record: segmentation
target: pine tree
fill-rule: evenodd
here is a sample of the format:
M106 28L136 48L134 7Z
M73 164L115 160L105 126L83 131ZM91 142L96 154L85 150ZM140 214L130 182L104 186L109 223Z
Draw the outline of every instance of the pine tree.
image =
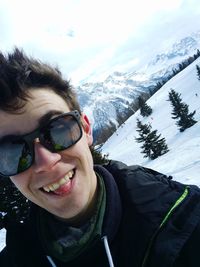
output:
M196 66L197 72L198 80L200 80L200 68L197 64Z
M139 137L135 140L139 143L143 143L141 147L142 149L142 153L145 154L144 157L147 157L153 160L169 151L167 146L165 138L161 138L161 134L157 135L157 130L155 130L151 131L151 127L152 128L150 124L142 124L140 120L137 120L137 130L139 133Z
M150 157L151 159L155 159L160 156L168 152L169 150L167 145L166 142L165 138L161 138L161 134L157 135L157 130L153 130L148 136L147 139L147 143L149 143L151 147L152 152Z
M189 113L189 108L187 104L183 102L182 103L181 94L177 93L175 90L171 89L171 90L169 93L169 101L170 101L173 108L173 110L171 114L173 115L172 118L178 120L176 123L176 124L179 128L180 132L181 132L190 127L194 125L197 121L193 119L193 117L196 112L196 111Z
M136 138L136 141L140 142L144 142L146 140L146 136L150 133L151 129L151 126L147 124L142 124L142 123L138 118L137 121L137 128L139 129L135 130L139 132L139 136L141 137Z
M91 151L94 163L95 164L103 164L108 163L109 159L108 158L108 154L104 154L104 156L101 152L100 149L98 149L93 146L90 147L90 151Z
M152 108L146 103L142 97L139 97L138 99L138 103L140 110L140 114L144 117L149 117L147 116L151 115L152 111Z

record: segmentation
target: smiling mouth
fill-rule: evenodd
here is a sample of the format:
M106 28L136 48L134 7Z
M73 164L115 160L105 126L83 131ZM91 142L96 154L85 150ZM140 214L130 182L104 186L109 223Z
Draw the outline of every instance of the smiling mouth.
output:
M75 170L70 170L72 171L69 171L66 175L56 182L48 185L41 188L42 190L48 193L54 192L57 193L54 191L61 189L61 187L66 186L70 181L71 180L73 179L75 172Z

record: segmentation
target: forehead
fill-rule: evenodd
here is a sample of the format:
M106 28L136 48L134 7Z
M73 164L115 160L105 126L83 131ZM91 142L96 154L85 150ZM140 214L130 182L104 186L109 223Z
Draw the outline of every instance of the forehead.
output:
M7 135L14 134L22 134L27 133L35 129L38 125L39 119L51 111L57 111L62 113L70 111L69 107L62 97L57 94L53 91L49 89L29 89L30 97L23 108L23 112L19 114L13 114L0 110L0 137Z

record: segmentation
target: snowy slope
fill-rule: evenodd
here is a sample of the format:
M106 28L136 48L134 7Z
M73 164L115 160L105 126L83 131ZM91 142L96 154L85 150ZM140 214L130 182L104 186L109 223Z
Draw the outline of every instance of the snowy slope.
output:
M5 233L6 233L5 229L1 229L3 230L0 230L0 252L2 250L5 245Z
M146 102L153 108L153 112L148 118L143 118L138 111L131 117L117 130L104 145L102 148L102 153L109 153L109 158L122 161L128 164L138 164L149 167L170 175L173 175L176 180L187 183L193 183L200 186L200 82L197 78L196 69L196 64L200 65L200 59L198 59L169 81L155 94ZM150 160L143 158L143 154L140 153L140 144L135 141L135 137L139 135L136 129L136 119L138 118L144 123L150 122L152 125L152 129L155 129L165 137L170 151L166 154L154 160ZM196 109L196 113L194 117L198 122L192 127L180 133L173 119L171 117L172 108L168 100L168 93L172 88L181 94L182 100L189 105L190 112Z

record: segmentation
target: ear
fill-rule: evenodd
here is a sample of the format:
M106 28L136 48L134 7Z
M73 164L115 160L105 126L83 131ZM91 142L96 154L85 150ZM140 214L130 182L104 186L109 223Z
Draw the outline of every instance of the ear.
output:
M90 146L91 146L93 142L92 130L90 122L87 116L87 115L82 113L82 124L84 132L85 132L89 147Z

